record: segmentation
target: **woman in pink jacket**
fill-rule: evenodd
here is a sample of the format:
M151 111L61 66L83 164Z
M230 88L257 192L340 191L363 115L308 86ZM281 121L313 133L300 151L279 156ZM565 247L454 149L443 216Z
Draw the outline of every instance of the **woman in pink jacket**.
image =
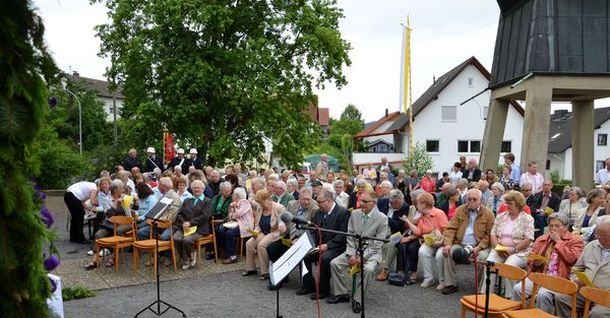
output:
M238 187L234 189L231 203L228 210L228 219L234 222L228 222L219 226L216 233L218 237L217 241L221 243L226 254L227 258L223 260L223 264L238 263L235 242L236 238L247 238L251 237L251 233L247 230L254 228L254 218L251 203L246 197L247 195L245 189L241 187ZM237 221L237 227L234 226Z

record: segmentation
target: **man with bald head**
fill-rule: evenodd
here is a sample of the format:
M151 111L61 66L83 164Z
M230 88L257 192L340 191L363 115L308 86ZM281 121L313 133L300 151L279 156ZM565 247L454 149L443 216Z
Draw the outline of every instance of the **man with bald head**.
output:
M440 283L437 289L441 290L443 294L451 294L458 291L457 280L453 255L455 251L464 247L469 246L473 248L473 255L477 255L477 259L481 261L486 260L489 252L490 242L490 233L495 220L494 216L490 209L481 204L481 192L477 189L470 189L467 194L468 199L467 203L457 208L455 215L451 220L444 232L443 237L444 248L437 250L436 259L437 265L439 269L439 279Z
M580 286L584 284L576 278L574 272L584 272L594 286L606 290L610 290L610 220L606 219L601 223L597 223L596 234L597 239L585 245L583 252L572 268L571 279ZM555 303L557 315L561 317L569 317L571 313L572 298L570 296L557 294L555 298ZM597 318L610 317L610 309L599 305L593 305L588 317ZM582 295L577 294L577 311L581 311L584 306L584 299Z

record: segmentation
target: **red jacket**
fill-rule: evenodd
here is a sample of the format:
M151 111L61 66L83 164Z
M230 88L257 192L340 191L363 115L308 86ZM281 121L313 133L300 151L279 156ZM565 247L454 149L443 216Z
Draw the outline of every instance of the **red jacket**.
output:
M581 255L584 247L584 242L579 236L575 235L568 231L561 237L562 241L555 244L555 250L558 254L559 259L558 272L560 277L569 279L571 268ZM551 243L550 232L539 237L533 244L532 253L539 255L544 255L546 247ZM543 266L534 266L532 261L528 261L529 264L534 272L543 272Z

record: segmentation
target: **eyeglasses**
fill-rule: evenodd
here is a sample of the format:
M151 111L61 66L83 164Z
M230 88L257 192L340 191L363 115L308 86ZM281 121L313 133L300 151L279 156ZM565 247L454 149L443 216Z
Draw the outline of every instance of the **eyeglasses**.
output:
M468 201L471 202L476 202L480 200L477 198L468 198Z

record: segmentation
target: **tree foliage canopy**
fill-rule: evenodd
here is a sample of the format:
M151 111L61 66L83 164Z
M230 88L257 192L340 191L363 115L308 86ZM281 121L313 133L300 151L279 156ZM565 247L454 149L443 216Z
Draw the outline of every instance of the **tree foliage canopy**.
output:
M263 137L269 138L274 143L274 153L280 156L287 165L302 162L302 152L318 140L309 136L315 131L304 110L313 99L312 86L323 87L326 82L333 82L339 87L347 83L341 69L350 63L348 52L350 45L342 38L337 26L343 15L335 0L252 0L238 1L216 0L92 0L106 3L112 23L96 28L102 41L101 55L110 57L112 64L107 73L110 82L123 85L126 101L122 115L132 128L130 132L125 132L132 142L139 145L151 143L160 136L164 127L176 134L178 138L199 148L199 153L212 164L227 157L242 160L253 159L264 151Z
M7 0L0 2L0 70L0 186L0 273L0 312L3 317L50 317L46 301L50 293L50 285L43 266L42 244L50 235L43 224L40 214L40 201L36 198L31 178L39 172L37 157L31 155L33 151L32 144L39 133L47 106L48 94L46 84L56 72L55 66L45 47L43 39L44 27L41 19L32 8L30 1Z

